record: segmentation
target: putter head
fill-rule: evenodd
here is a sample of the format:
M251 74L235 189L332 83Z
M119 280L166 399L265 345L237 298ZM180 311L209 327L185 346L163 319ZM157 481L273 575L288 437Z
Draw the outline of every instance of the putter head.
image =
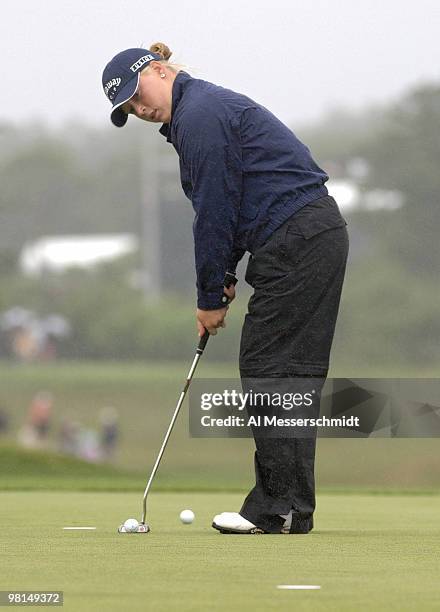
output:
M118 529L118 533L146 533L150 532L150 527L146 524L140 523L135 531L127 531L124 525L125 524L121 524Z

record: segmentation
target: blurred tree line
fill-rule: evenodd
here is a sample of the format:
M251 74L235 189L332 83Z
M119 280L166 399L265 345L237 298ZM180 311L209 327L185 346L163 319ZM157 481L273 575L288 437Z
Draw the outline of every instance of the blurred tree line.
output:
M180 189L177 156L169 143L161 143L158 153L165 166L170 169L161 183L163 300L158 304L147 304L133 280L133 273L139 266L139 257L130 257L86 271L71 270L63 274L48 274L36 279L23 277L17 263L24 244L41 236L130 232L139 235L142 165L149 160L143 155L142 126L133 121L123 130L93 128L78 124L66 125L62 130L52 131L44 126L0 124L0 312L14 305L31 307L41 314L56 311L70 319L74 332L62 349L63 356L97 358L188 357L188 347L193 345L195 299L192 234L192 207ZM407 92L399 101L357 112L341 109L333 110L316 125L291 128L310 149L317 162L333 177L344 178L351 159L364 158L370 170L360 186L364 192L375 189L396 190L402 193L404 205L398 210L355 210L344 214L350 231L351 249L335 344L336 356L362 363L433 365L440 361L438 304L440 296L437 282L440 246L436 233L440 225L438 161L440 157L440 84L423 84ZM243 276L239 286L242 297L230 318L231 336L218 342L217 358L229 359L236 350L248 293ZM246 265L247 256L238 270Z

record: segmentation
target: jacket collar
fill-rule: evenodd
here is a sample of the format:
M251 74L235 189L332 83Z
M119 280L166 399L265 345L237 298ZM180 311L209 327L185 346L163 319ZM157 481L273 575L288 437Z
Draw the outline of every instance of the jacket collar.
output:
M173 83L172 90L172 103L171 118L170 123L163 123L159 131L167 140L167 142L171 142L171 131L172 121L176 110L180 100L184 92L185 87L189 80L193 79L190 74L182 70L177 74Z

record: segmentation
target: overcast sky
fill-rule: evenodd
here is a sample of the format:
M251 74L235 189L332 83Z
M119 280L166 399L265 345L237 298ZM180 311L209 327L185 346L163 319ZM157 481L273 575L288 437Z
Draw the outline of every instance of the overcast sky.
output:
M103 66L118 52L128 47L147 46L158 41L165 42L174 53L171 59L188 65L190 74L245 94L267 107L283 121L292 125L312 122L334 106L342 106L357 109L372 103L382 103L396 99L409 88L425 81L440 81L440 0L315 0L309 3L302 0L173 0L152 3L145 0L28 0L15 1L3 0L0 26L1 74L0 121L11 118L15 122L37 118L56 125L70 118L82 119L94 124L103 124L109 121L110 104L102 92L101 77Z

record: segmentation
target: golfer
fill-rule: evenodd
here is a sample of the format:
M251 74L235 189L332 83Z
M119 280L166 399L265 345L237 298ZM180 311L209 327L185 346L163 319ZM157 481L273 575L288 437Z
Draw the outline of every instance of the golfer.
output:
M242 329L239 365L243 388L249 388L249 380L263 391L268 381L274 381L282 387L294 378L308 380L318 396L329 367L329 357L342 289L348 251L346 223L325 184L329 177L314 161L308 148L276 117L265 107L244 95L190 75L182 65L170 63L171 51L164 43L156 43L148 49L134 48L119 52L105 67L102 80L104 92L112 104L111 120L116 127L123 127L131 114L149 123L162 124L159 131L175 149L179 157L181 182L184 193L191 200L195 215L193 226L197 288L197 324L199 335L214 334L224 325L228 309L222 301L224 291L232 301L235 296L235 285L225 287L229 278L235 282L236 266L245 253L249 253L245 279L253 289ZM303 437L284 436L276 429L270 433L252 428L256 446L255 458L256 484L245 500L239 512L222 512L214 517L212 526L224 533L307 533L312 529L315 506L314 468L316 433ZM248 414L257 414L259 407L247 407ZM282 93L283 82L271 84ZM315 402L312 413L319 414L319 402Z

